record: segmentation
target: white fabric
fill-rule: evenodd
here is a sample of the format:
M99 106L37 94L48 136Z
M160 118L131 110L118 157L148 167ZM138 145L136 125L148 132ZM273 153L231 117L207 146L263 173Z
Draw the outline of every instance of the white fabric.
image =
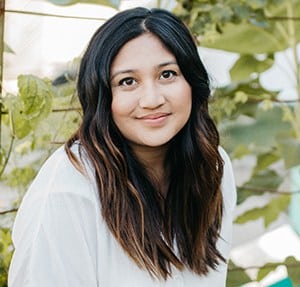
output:
M180 271L174 268L172 277L166 281L160 281L149 276L147 272L138 268L132 260L128 257L109 231L101 216L99 199L93 181L79 173L70 162L62 146L46 162L24 197L16 218L12 236L15 249L9 272L8 287L151 287L174 287L178 286L199 287L221 287L226 285L227 264L221 264L216 271L212 271L205 277L198 276L188 270ZM228 258L231 244L232 220L232 215L236 199L236 192L230 160L224 150L220 148L225 165L222 186L224 202L224 215L221 232L221 237L218 242L219 249L225 258Z

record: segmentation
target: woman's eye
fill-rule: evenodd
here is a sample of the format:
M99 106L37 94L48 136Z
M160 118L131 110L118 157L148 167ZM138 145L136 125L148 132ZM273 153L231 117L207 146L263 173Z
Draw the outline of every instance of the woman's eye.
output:
M128 78L130 77L122 79L119 83L120 86L131 86L135 84L136 84L136 80L135 80L132 78Z
M161 74L160 78L163 79L170 79L177 75L178 74L174 71L168 70L164 71L161 73Z

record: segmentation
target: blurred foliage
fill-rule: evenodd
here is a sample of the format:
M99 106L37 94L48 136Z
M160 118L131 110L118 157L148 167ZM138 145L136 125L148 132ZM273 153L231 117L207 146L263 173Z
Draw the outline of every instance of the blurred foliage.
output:
M260 282L269 274L274 271L281 266L285 266L289 277L294 287L298 287L300 283L300 278L299 267L300 261L295 259L296 258L292 256L288 256L283 262L276 262L268 263L262 266L257 266L250 268L257 271L254 279L250 278L248 274L245 271L245 269L237 266L231 261L228 263L229 270L227 278L227 285L225 286L231 287L235 287L242 286L245 284L252 282Z
M231 80L228 85L215 88L212 98L211 111L218 125L221 134L222 144L230 154L232 159L240 160L251 157L255 161L248 179L238 186L238 204L242 204L255 194L258 203L260 197L270 192L269 201L264 205L247 210L236 218L235 223L242 224L262 218L266 229L283 213L287 212L293 193L283 185L290 173L290 169L300 165L300 68L297 46L300 41L300 1L294 0L251 0L247 1L233 0L179 0L175 12L191 28L196 40L201 46L235 53L238 57L229 72ZM281 91L270 90L262 85L261 76L273 66L276 53L283 51L289 48L292 56L286 63L285 69L293 75L297 99L285 102L280 100L279 96ZM300 263L294 258L287 258L285 262L276 264L271 263L258 269L258 277L250 279L243 269L232 265L229 270L227 286L240 286L247 282L260 281L281 264L287 265L288 273L295 287L299 285L299 277Z
M243 268L240 268L237 266L231 261L229 261L228 267L230 271L227 276L227 283L226 285L230 287L241 286L252 281Z
M69 72L69 74L60 75L54 80L41 78L34 75L20 75L18 78L18 94L10 94L0 95L0 101L1 109L0 113L1 119L0 142L0 182L1 186L8 190L18 190L19 197L7 207L9 210L0 210L0 239L0 287L7 287L7 272L13 250L11 239L11 223L22 197L43 163L49 155L71 135L79 124L81 116L78 100L76 96L75 79L79 63L79 59L74 59L73 63L67 64ZM117 7L120 1L102 1L85 1L90 3L108 5L112 7ZM2 41L2 50L6 53L14 53L13 47L11 47ZM80 1L51 1L55 4L60 5L70 5Z
M222 143L233 159L239 160L250 156L256 159L249 178L238 187L238 204L242 204L253 195L259 196L267 192L272 194L268 203L263 206L248 210L236 218L236 225L261 218L267 228L276 220L281 213L287 211L291 197L288 191L278 193L290 169L300 164L300 75L299 60L295 51L300 39L300 23L295 17L300 15L300 0L178 0L175 13L184 20L194 33L196 41L202 46L236 53L239 57L230 69L231 82L227 85L215 88L212 98L211 111L221 133ZM18 80L19 93L6 95L0 99L1 104L0 183L8 187L19 191L19 199L12 203L11 209L15 211L21 198L44 161L77 127L81 116L75 89L76 71L80 60L76 59L68 73L61 75L54 80L40 78L34 75L19 75ZM276 52L291 48L293 56L289 69L295 76L298 95L298 100L293 102L281 102L278 97L281 91L268 90L261 84L261 75L273 66ZM254 281L260 281L280 265L286 265L288 273L295 286L299 285L299 261L289 256L284 262L268 263L264 266L257 267L257 278L250 278L245 269L230 261L227 286L233 287ZM9 228L0 225L1 240L0 245L0 287L6 286L6 278L12 250ZM56 5L72 5L79 2L84 3L107 5L111 7L118 7L120 0L47 0ZM6 46L5 52L13 53L13 48Z
M11 259L12 253L13 248L11 239L10 230L9 228L1 227L0 230L0 239L1 237L0 246L0 286L3 287L7 287L7 281L8 267Z
M255 220L259 218L263 217L265 227L267 228L270 224L276 220L282 211L282 210L286 210L288 207L290 202L290 198L285 195L281 195L274 198L266 205L262 207L253 208L253 209L247 211L242 215L237 217L235 221L238 224L242 224L247 222L251 220Z
M75 96L75 80L70 80L55 87L49 79L43 79L30 75L19 75L18 82L19 93L16 95L9 94L3 98L2 133L2 147L0 173L1 178L6 185L13 187L19 187L24 191L28 186L35 175L41 164L50 153L56 148L55 144L48 145L56 142L61 143L73 132L80 122L80 110L78 100ZM23 162L26 157L26 163Z
M78 100L75 96L75 83L74 79L55 86L49 79L42 79L32 75L22 75L18 77L19 92L17 95L9 94L2 99L3 107L1 134L0 167L0 175L1 185L9 189L18 191L19 197L12 203L10 208L13 213L16 210L22 197L44 161L66 138L71 135L79 124L81 117ZM4 227L0 226L0 287L6 286L6 278L11 255L13 250L10 237L10 228Z
M234 0L179 0L175 11L189 26L196 36L202 46L251 55L267 53L272 53L284 50L290 47L290 36L288 32L290 23L289 19L300 15L300 2L296 0L250 0L246 1ZM300 39L300 22L291 20L295 31L293 36L298 43Z
M300 164L300 115L299 110L300 89L299 60L296 52L289 68L295 76L298 96L298 100L291 103L281 102L278 98L279 91L269 90L262 86L260 78L262 73L273 67L275 53L290 48L294 52L300 39L300 21L296 21L295 17L300 14L300 1L268 0L237 1L233 0L216 1L218 0L203 1L179 0L175 11L191 28L201 46L238 53L239 57L230 69L231 83L225 86L217 88L213 96L212 114L217 122L223 139L223 144L233 157L239 159L251 155L256 157L256 164L253 169L251 178L241 188L239 194L239 204L253 194L251 187L255 190L266 191L273 191L278 189L286 173L280 174L273 168L275 164L283 160L287 170Z

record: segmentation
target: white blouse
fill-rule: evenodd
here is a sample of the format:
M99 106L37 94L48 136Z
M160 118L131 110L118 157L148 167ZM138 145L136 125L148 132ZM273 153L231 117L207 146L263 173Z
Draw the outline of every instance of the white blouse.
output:
M101 215L99 199L95 183L77 171L68 158L62 146L46 161L24 197L16 218L13 229L12 237L15 248L9 271L8 282L8 287L142 287L175 287L179 286L198 287L220 287L225 286L227 271L227 264L221 263L216 271L212 270L205 277L197 275L187 269L180 271L174 267L172 271L172 277L165 281L152 278L147 271L140 269L123 250L110 232ZM221 235L217 245L223 256L228 259L231 244L232 220L236 199L236 190L230 161L224 150L219 148L225 164L222 186L224 205L224 214L221 231Z

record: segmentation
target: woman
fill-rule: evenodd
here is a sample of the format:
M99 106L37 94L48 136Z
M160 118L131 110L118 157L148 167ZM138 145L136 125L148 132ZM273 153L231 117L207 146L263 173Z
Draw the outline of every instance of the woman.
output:
M94 287L139 286L225 286L227 263L231 240L232 214L235 203L235 189L230 161L223 149L219 145L219 136L215 126L208 113L208 100L210 93L208 75L197 53L197 49L189 32L183 23L166 10L137 8L119 13L109 20L94 34L83 57L78 78L78 93L83 111L82 123L77 132L67 142L64 148L59 148L45 164L24 198L17 216L13 232L15 251L9 273L9 287L84 286Z

